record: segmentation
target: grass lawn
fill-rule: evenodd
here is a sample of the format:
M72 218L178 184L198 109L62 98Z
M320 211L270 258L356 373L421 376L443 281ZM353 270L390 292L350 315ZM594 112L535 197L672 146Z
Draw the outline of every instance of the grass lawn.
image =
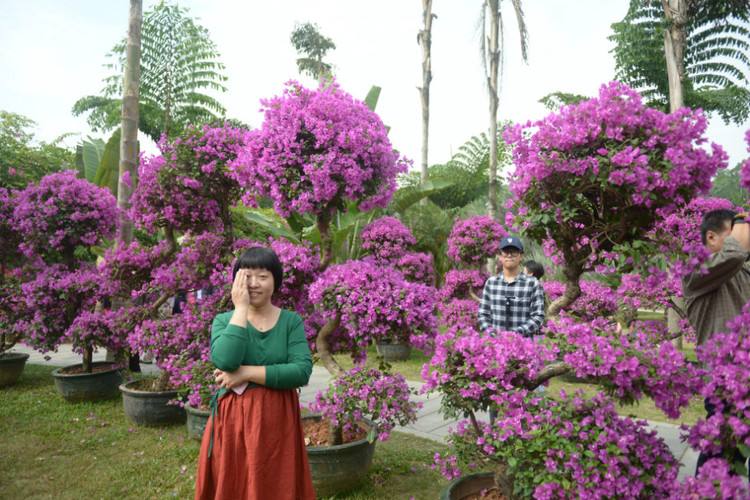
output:
M123 412L121 396L107 402L68 404L57 394L50 374L54 367L27 364L21 377L15 385L0 390L0 480L1 497L5 499L142 499L193 498L199 443L188 438L185 425L160 428L134 427ZM387 443L378 442L368 478L358 489L335 497L341 499L383 499L438 498L441 490L447 483L440 474L427 468L434 453L446 449L441 444L395 431Z

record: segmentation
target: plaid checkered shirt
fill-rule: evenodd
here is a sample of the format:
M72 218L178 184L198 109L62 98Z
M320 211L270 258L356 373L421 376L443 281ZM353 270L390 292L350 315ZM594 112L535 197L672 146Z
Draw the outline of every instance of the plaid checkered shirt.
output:
M489 278L485 283L478 314L479 326L481 331L492 334L492 330L511 331L517 332L525 337L531 337L542 325L545 319L544 304L544 292L538 280L534 277L521 273L511 282L506 281L504 275L501 273Z

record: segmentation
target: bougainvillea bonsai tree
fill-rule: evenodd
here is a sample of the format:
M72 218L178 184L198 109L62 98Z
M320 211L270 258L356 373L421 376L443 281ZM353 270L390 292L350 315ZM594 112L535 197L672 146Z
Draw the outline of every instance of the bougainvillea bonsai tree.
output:
M371 258L377 265L393 266L403 273L407 280L428 284L434 284L434 271L432 267L433 255L409 251L409 247L415 244L416 240L408 228L397 218L390 216L386 216L374 220L365 226L360 235L361 247L366 253L364 258Z
M183 136L170 141L164 138L158 144L161 154L141 157L138 183L129 215L142 237L128 246L122 245L107 251L103 269L109 281L117 286L110 298L126 306L102 312L92 326L104 331L115 328L126 330L129 347L136 352L153 354L155 364L163 370L151 389L164 391L169 384L182 389L191 403L204 403L210 389L212 367L209 360L211 322L216 315L227 310L230 297L228 271L232 264L234 239L231 208L240 199L240 186L228 172L228 164L245 145L246 131L226 126L190 127ZM173 314L170 305L174 298L201 291L201 299L184 303L177 314Z
M54 351L61 342L70 341L74 351L83 355L83 372L91 372L94 348L101 347L116 351L124 349L124 337L115 334L90 336L83 333L88 316L94 313L98 303L108 292L110 286L96 265L96 256L91 248L114 236L119 216L116 201L110 192L77 177L73 170L48 175L10 198L6 196L4 202L14 204L12 214L5 210L3 215L10 218L10 232L4 236L4 245L20 237L18 251L8 250L7 258L14 259L18 265L19 250L23 257L23 264L8 272L17 286L15 304L15 321L9 327L11 331L23 337L23 341L41 352Z
M320 275L310 287L309 296L320 315L305 317L306 325L314 324L313 344L315 353L334 378L328 394L320 394L313 408L331 418L331 444L341 444L342 428L365 414L377 420L381 429L381 438L387 437L387 430L396 423L405 423L415 418L414 405L408 401L409 391L400 376L369 370L359 366L346 373L332 356L336 352L347 352L360 362L364 361L367 343L382 338L405 340L418 345L423 336L434 336L436 324L432 314L435 291L426 285L408 281L402 272L391 265L391 260L404 257L405 251L401 244L410 242L408 231L399 233L386 248L369 249L383 258L331 264L333 259L331 227L335 215L346 211L352 204L362 211L387 205L396 190L396 175L407 170L408 162L393 150L382 121L365 103L355 100L335 82L322 81L318 89L310 90L290 81L282 95L263 101L265 120L260 129L249 132L249 144L232 164L232 171L239 184L247 189L243 202L249 206L256 206L261 196L271 198L279 215L305 214L315 217L320 243ZM375 241L380 231L377 225L369 227Z
M0 188L0 357L21 339L22 332L14 328L18 314L22 311L23 303L20 291L21 277L17 269L22 266L25 260L20 250L20 246L23 240L21 233L14 228L12 222L17 198L4 188Z
M645 249L644 237L657 221L685 205L695 196L707 192L717 168L726 168L727 155L718 145L712 144L709 152L701 147L705 142L706 119L702 112L683 108L671 114L645 107L639 94L625 85L612 82L601 86L598 97L567 106L539 121L515 126L504 134L507 141L515 146L513 153L515 167L510 184L515 212L510 219L529 236L538 241L546 240L561 257L566 288L564 295L550 305L549 314L554 315L576 299L580 293L579 281L582 274L611 259L618 268L625 268L642 257Z
M673 419L690 403L691 385L697 371L670 342L654 348L637 329L628 336L619 335L612 324L602 320L580 323L569 317L563 317L550 325L552 335L569 339L564 348L553 343L542 345L512 332L499 332L495 338L483 335L470 327L454 326L436 339L434 356L423 369L424 390L442 392L442 410L447 416L464 418L449 435L450 452L435 457L435 466L451 479L474 466L494 471L496 485L509 500L526 498L585 499L624 498L632 499L665 498L676 482L679 466L664 442L643 423L617 416L613 402L632 403L644 395L652 396L657 407ZM578 376L600 384L601 392L593 398L586 398L581 394L568 395L563 392L556 398L539 397L533 390L557 373L557 364L548 364L560 355ZM499 414L493 425L478 419L477 412L495 407Z

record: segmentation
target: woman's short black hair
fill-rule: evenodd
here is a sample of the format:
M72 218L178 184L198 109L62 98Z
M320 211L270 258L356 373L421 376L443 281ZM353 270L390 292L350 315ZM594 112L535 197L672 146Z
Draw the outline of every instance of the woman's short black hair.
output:
M534 260L530 260L523 263L524 267L527 268L531 275L535 277L540 280L544 275L544 268L542 264Z
M283 268L276 254L270 248L264 247L252 247L242 252L236 262L233 269L233 282L240 269L264 269L272 273L274 281L274 292L278 292L281 286L283 278Z

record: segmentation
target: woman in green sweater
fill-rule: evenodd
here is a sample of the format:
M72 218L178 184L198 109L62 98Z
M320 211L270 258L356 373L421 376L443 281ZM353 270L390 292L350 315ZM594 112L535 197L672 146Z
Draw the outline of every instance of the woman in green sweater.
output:
M281 285L284 270L273 250L257 246L243 252L234 266L233 275L232 299L235 309L217 316L212 324L211 345L211 359L216 367L214 374L220 389L212 402L212 414L203 437L196 481L196 499L254 500L271 498L283 500L306 500L315 498L307 460L298 397L296 389L308 383L312 370L312 361L301 319L296 313L278 308L270 301Z

